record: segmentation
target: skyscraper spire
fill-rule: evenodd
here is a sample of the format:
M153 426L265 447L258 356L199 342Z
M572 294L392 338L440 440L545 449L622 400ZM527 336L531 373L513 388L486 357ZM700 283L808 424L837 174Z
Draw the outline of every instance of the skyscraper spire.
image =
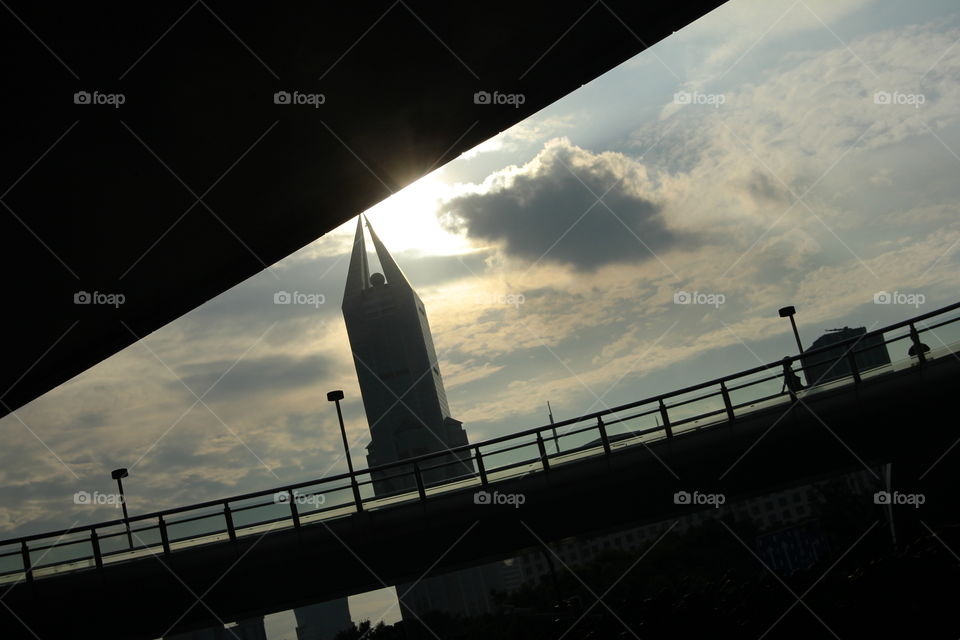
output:
M358 216L357 228L347 277L344 297L357 294L370 287L370 277L367 254L364 237L362 216Z
M420 298L368 222L361 217L358 225L342 308L366 414L371 432L371 443L368 448L368 465L376 466L467 444L467 435L460 422L451 417L425 308ZM374 491L377 495L407 488L414 476L392 479L379 472L373 474ZM472 462L465 461L463 465L451 464L424 473L423 478L428 482L454 475L473 472ZM369 230L383 273L370 274L364 238L364 223Z
M366 225L369 230L381 268L388 284L403 286L413 289L405 276L390 254L384 246L367 219Z

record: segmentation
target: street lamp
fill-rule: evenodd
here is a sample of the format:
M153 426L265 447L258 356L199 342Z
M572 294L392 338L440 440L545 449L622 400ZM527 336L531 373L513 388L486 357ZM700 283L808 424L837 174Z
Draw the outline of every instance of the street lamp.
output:
M128 477L129 475L127 468L119 468L111 471L111 477L117 481L120 498L128 540L129 547L132 549L133 545L131 531L128 518L128 512L122 482L122 478Z
M343 419L340 404L340 400L344 399L344 394L342 390L334 390L327 393L327 400L336 404L338 419L346 458L356 505L359 512L363 510L359 489L355 476Z
M780 317L789 317L798 348L799 353L802 354L803 350L796 324L794 318L796 311L795 306L785 306L778 311Z

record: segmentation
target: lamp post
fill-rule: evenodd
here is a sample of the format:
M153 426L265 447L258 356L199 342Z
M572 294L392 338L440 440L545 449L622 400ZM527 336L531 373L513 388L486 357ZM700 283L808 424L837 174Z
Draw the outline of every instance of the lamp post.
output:
M111 471L111 477L117 481L120 498L129 546L132 550L133 544L131 531L128 518L128 511L122 483L122 478L129 477L128 468L119 468Z
M796 311L795 306L785 306L778 311L780 317L789 317L797 345L798 351L801 355L803 353L803 349L797 328L794 318Z
M363 507L356 478L353 467L341 409L340 402L344 397L343 390L334 390L327 393L327 400L335 403L337 411L338 419L348 468L351 478L351 483L354 495L357 511L362 511Z

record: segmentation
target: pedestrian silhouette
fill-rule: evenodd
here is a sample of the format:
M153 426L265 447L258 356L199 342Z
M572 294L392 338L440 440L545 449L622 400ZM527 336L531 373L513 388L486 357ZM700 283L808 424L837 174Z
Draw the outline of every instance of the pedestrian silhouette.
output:
M911 325L910 330L910 336L912 344L908 351L908 356L915 357L922 360L924 355L930 351L930 347L920 341L919 335L915 327Z
M791 367L791 362L789 356L783 358L782 362L783 366L783 373L784 381L781 392L789 388L791 395L804 388L804 386L801 382L800 379Z

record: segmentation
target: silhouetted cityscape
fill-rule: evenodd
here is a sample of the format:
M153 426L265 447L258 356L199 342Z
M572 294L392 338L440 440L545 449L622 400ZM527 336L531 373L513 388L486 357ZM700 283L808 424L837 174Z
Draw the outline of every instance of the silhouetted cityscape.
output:
M396 2L253 5L216 1L89 7L4 0L0 32L7 47L0 205L6 340L0 380L0 639L121 638L136 640L555 640L717 638L957 638L953 588L960 566L955 390L960 379L960 7L947 0L684 0L666 3L465 3Z

